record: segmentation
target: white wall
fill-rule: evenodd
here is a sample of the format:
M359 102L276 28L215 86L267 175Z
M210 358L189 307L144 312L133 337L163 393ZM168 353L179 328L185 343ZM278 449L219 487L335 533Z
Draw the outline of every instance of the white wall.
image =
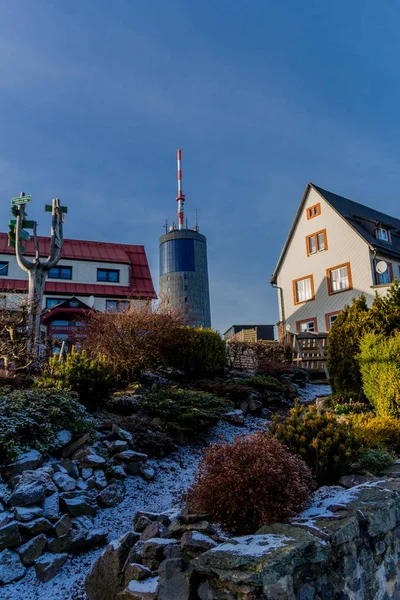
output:
M286 323L290 326L291 331L296 331L296 321L312 318L317 318L318 331L326 331L325 315L332 312L342 310L346 304L351 303L352 298L364 293L367 297L369 304L373 301L375 290L371 288L373 284L372 273L372 259L368 245L316 191L311 188L277 278L277 284L283 288ZM326 270L350 261L353 284L353 290L329 295L326 274ZM313 273L316 299L302 304L294 305L292 281L309 275ZM326 228L328 249L309 256L306 250L306 236L315 233ZM308 220L306 214L306 208L317 204L321 203L321 214ZM382 294L388 290L380 288Z

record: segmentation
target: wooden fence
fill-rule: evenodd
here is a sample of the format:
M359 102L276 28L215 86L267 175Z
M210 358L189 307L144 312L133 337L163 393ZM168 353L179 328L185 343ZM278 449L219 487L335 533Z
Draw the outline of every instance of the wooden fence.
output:
M293 362L300 367L316 373L324 374L328 380L329 376L327 365L327 345L328 333L305 333L287 333L286 338L286 343L292 348L293 354Z

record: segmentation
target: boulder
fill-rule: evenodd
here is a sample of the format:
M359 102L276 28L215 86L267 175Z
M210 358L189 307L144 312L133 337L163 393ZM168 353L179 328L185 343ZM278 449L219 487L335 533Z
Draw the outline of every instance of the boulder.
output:
M7 548L12 548L21 544L22 540L19 532L18 521L12 521L5 525L0 528L0 550Z
M41 533L46 533L51 531L52 527L51 523L43 517L40 517L32 521L23 523L20 523L20 527L23 533L29 536L36 536Z
M177 522L173 522L168 526L167 530L166 535L174 537L178 537L182 536L184 532L189 531L197 531L205 534L214 535L216 532L215 528L207 521L200 521L198 522L185 524L181 524Z
M15 520L14 513L10 511L3 511L5 512L0 512L0 528L10 523Z
M141 534L140 541L145 542L153 538L158 538L164 535L166 531L166 527L160 522L154 521L156 522L150 522Z
M350 488L359 485L372 481L376 481L379 479L372 475L369 476L354 474L352 475L347 475L343 476L339 479L338 484L346 488Z
M69 444L72 440L73 437L71 432L65 429L58 432L57 433L55 438L55 442L54 444L56 448L63 448Z
M100 490L104 489L107 485L107 480L103 470L97 468L94 472L94 476L95 484L96 488Z
M18 521L23 522L27 522L39 517L43 516L43 509L39 506L28 506L24 507L16 507L14 513L15 511L15 517Z
M47 541L46 537L43 533L35 537L30 540L23 545L19 547L17 551L24 566L29 566L33 564L36 559L40 557L46 545Z
M155 471L152 467L145 465L141 464L139 467L139 472L142 477L147 481L150 481L154 479L155 475Z
M139 581L146 579L152 575L152 571L148 568L138 563L129 563L125 566L124 573L125 585L129 584L132 579Z
M78 467L75 461L73 461L68 458L64 458L60 463L66 471L68 475L76 479L79 477L79 472Z
M25 506L42 502L46 496L48 496L57 491L57 488L52 480L53 470L51 467L43 467L32 471L24 471L17 485L10 496L10 504L13 506Z
M141 516L135 521L134 526L134 530L139 533L142 533L147 527L153 523L154 522L147 517L145 516Z
M56 472L53 476L53 480L59 490L63 492L67 491L71 491L75 490L76 486L76 480L72 477L65 473L60 472Z
M116 441L110 443L108 447L108 451L110 455L114 455L114 454L123 452L129 449L129 445L127 441L120 440L116 440Z
M36 450L31 450L21 455L20 455L18 459L7 465L6 470L6 474L9 476L20 474L27 470L34 470L38 468L42 463L43 459L41 454Z
M81 468L85 467L100 468L105 466L106 464L106 460L102 457L95 453L93 453L86 456L84 456L78 460L78 463Z
M168 514L162 513L155 513L147 511L139 511L136 512L133 520L133 524L135 531L138 524L142 517L147 518L150 522L158 521L162 523L167 527L171 524L171 519Z
M154 600L157 596L158 577L154 577L141 581L132 580L125 589L117 595L118 600Z
M8 584L18 580L22 578L25 574L26 570L17 554L8 550L3 550L0 554L0 586Z
M48 541L48 551L56 554L64 552L79 552L88 549L92 547L106 544L107 542L108 531L104 529L93 529L89 531L82 529L71 529L68 533L58 538L54 538Z
M176 545L176 540L172 539L156 538L152 538L144 543L141 552L142 559L142 563L153 571L157 569L164 558L164 548L170 545Z
M69 516L65 514L61 517L53 527L54 532L56 536L56 537L60 537L68 533L72 528L73 524Z
M148 456L145 454L133 451L134 450L126 450L126 451L115 454L114 457L116 459L127 463L132 462L137 462L139 463L147 461Z
M181 549L183 553L191 558L195 558L204 552L218 545L213 539L204 534L197 531L188 531L183 534L181 541Z
M93 566L86 579L85 586L87 600L115 600L118 594L123 588L123 568L132 547L135 543L137 539L137 535L133 532L129 532L122 537L108 545Z
M35 562L35 569L37 578L43 583L47 582L54 577L61 568L67 559L67 554L45 554L38 558Z
M93 469L90 467L83 467L81 471L82 478L85 480L89 479L93 474Z
M186 563L180 558L166 560L160 565L159 572L159 579L157 591L157 600L189 600L193 597L191 587L191 580L194 570L192 566Z
M81 477L76 480L76 488L77 490L86 491L90 488L89 487L88 483Z
M59 494L55 493L49 496L44 499L43 506L43 516L52 522L56 522L60 517Z
M115 482L104 489L99 493L98 498L99 504L104 507L110 507L115 506L122 502L124 498L125 492L125 485L121 482Z
M68 513L72 517L77 517L83 515L95 516L97 511L95 502L90 496L82 494L77 494L72 497L63 496L62 501L64 504Z
M197 591L200 600L235 600L235 598L229 591L219 588L218 589L212 588L208 582L203 582L199 587ZM302 598L302 600L306 600L306 598Z

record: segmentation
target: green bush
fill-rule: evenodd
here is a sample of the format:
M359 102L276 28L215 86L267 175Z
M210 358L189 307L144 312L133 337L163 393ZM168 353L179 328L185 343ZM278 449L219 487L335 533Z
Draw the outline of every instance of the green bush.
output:
M363 337L368 333L381 333L389 337L394 331L400 331L400 284L396 279L385 297L376 296L371 308L368 308L365 296L354 299L352 305L345 307L344 311L336 318L328 337L328 368L330 376L330 382L333 392L340 394L345 400L361 401L365 400L358 356L360 351L360 344Z
M297 403L290 412L290 416L282 422L275 419L272 428L272 432L280 442L287 446L292 453L298 455L307 463L319 484L331 484L336 482L347 470L350 464L356 455L357 446L351 424L344 420L340 420L332 413L325 413L319 414L315 406L305 407Z
M366 471L378 476L383 470L391 466L394 462L396 455L382 448L368 448L361 451L356 461L351 465L354 470L363 472Z
M356 440L358 445L367 448L386 448L396 452L400 452L400 419L390 416L378 416L371 413L365 414L351 414L346 418L351 422Z
M71 351L67 356L64 361L60 361L56 356L50 359L48 365L36 383L37 387L54 387L58 389L70 389L78 393L80 402L86 406L91 411L95 410L101 402L107 398L115 387L116 383L115 370L103 355L99 354L96 359L89 357L85 349L78 353L73 347Z
M73 435L89 430L92 426L85 409L78 401L77 393L54 390L16 390L0 394L0 462L4 463L15 458L21 453L29 449L36 449L42 452L53 449L56 433L63 429L68 429Z
M383 335L369 334L365 335L360 344L360 354L358 358L361 372L364 392L366 396L373 406L377 414L381 416L387 416L400 417L400 332L396 332L390 338Z
M245 385L250 387L258 391L275 391L279 392L283 390L283 386L275 377L264 375L256 375L251 377L241 378L234 378L233 382L240 385Z
M183 389L172 388L174 389L162 390L148 394L140 400L140 410L152 418L160 418L166 429L169 433L178 439L189 438L196 434L197 431L203 431L216 424L222 413L227 411L232 406L225 401L210 394L202 392Z
M187 327L183 329L181 339L174 351L167 359L172 367L182 369L190 379L212 378L219 375L223 374L226 363L226 344L219 334L211 329L207 329Z

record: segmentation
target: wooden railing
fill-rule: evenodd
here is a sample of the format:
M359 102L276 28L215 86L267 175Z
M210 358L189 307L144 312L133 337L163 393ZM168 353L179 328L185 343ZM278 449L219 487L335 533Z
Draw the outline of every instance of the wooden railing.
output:
M311 371L324 373L328 380L329 376L327 365L327 345L328 333L288 333L286 335L286 343L293 349L293 362L300 367Z

